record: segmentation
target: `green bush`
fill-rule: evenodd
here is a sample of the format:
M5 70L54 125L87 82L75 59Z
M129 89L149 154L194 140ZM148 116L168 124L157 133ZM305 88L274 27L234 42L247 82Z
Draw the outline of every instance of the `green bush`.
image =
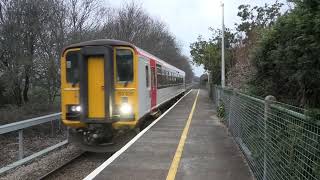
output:
M225 107L223 103L224 102L220 100L220 104L217 108L217 115L223 122L225 119Z
M265 96L271 94L276 96L279 101L289 103L293 103L293 105L306 108L307 107L320 108L320 77L320 63L319 59L320 43L320 13L319 9L320 5L320 1L312 0L301 1L295 0L296 7L291 11L278 18L274 25L270 28L266 28L263 32L258 47L253 49L253 59L254 65L257 71L252 81L253 93L259 96Z

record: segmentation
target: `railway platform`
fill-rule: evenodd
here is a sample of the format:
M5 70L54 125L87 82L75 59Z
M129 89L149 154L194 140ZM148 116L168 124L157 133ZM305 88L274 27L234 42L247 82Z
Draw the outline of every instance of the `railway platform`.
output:
M216 116L216 113L211 101L208 97L208 93L204 90L192 90L176 103L169 112L159 118L140 133L126 145L85 178L86 179L105 179L118 180L127 179L132 180L151 179L160 180L165 179L169 180L173 179L182 180L182 179L191 180L249 180L253 178L239 149L228 132L225 126L221 124Z

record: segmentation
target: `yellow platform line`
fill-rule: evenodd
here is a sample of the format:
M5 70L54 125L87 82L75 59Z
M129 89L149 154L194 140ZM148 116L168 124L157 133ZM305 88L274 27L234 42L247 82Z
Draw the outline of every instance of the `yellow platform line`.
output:
M166 180L174 180L177 172L182 154L184 147L185 142L187 138L188 133L192 119L193 115L196 105L199 93L199 89L198 91L194 102L190 113L186 124L184 128L175 154L169 170Z

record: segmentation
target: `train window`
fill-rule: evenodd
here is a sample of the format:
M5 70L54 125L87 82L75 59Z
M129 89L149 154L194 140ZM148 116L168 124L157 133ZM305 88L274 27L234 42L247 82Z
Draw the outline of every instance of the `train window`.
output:
M162 76L163 80L163 86L166 86L167 84L166 70L163 70Z
M173 86L174 84L174 73L171 73L171 80Z
M146 87L149 87L149 67L147 66L145 66L146 80Z
M155 69L153 68L151 68L151 81L152 87L155 87L156 83L154 82L156 81L155 74Z
M73 52L68 52L66 56L66 79L68 83L72 83L74 84L79 82L79 73L78 60L78 56L79 52L77 51L71 51Z
M165 74L165 85L168 86L169 82L168 71L166 71Z
M161 67L160 65L159 65L157 65L157 86L160 87L161 87L162 83Z
M164 86L166 84L166 80L165 71L163 68L162 73L162 85Z
M117 81L124 82L128 82L133 81L133 54L131 50L127 49L117 49L116 52L116 56L117 74Z
M165 71L163 67L161 74L161 85L163 88L166 84L166 80Z

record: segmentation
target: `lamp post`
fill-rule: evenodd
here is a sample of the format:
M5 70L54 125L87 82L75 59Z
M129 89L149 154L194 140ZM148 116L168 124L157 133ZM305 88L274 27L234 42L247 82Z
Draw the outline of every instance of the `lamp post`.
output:
M222 38L221 47L222 45L221 50L221 84L224 89L225 85L225 59L224 55L225 51L224 38L224 33L225 29L224 24L224 4L225 3L221 2L222 12Z

